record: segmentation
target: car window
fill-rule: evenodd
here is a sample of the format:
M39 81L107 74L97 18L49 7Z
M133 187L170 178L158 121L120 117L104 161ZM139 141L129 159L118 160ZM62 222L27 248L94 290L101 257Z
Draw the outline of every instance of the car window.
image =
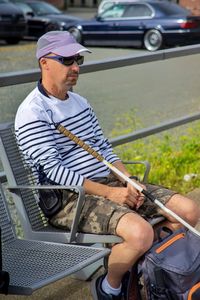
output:
M100 14L101 18L119 18L138 17L147 17L152 16L153 12L151 8L148 5L144 4L131 4L123 3L125 4L120 3L121 4L113 4L109 6L108 6L106 10Z
M101 4L101 8L100 5L98 11L99 14L103 12L104 11L105 11L112 6L113 6L113 3L111 2L105 2L102 6Z
M24 14L32 13L33 11L30 6L25 3L19 2L14 3L21 8L20 9L23 11Z
M127 7L125 11L124 12L123 17L147 17L152 15L153 13L149 6L144 4L130 4L132 5L127 5Z
M41 2L30 2L29 4L36 15L40 15L53 14L60 14L61 12L55 7L47 3Z
M124 14L126 7L125 5L121 4L115 4L113 5L107 9L101 14L100 13L101 18L118 18L122 17L123 13Z

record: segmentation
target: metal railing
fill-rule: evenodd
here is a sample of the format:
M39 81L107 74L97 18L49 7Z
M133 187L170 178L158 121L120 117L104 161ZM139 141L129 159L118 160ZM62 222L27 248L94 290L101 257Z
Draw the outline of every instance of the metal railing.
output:
M152 52L131 56L129 56L112 59L108 59L106 60L89 62L81 66L80 73L82 74L118 68L134 65L141 64L158 61L162 61L168 59L196 54L200 54L200 44L196 44L198 45L186 46L177 48L173 48L159 51L151 53ZM0 74L0 87L10 86L12 85L28 83L33 82L38 80L40 76L40 72L39 67L38 69L23 71L12 72L4 73Z
M118 58L100 61L91 62L87 63L81 67L80 73L83 74L124 67L134 65L147 63L151 62L167 60L168 59L186 56L191 55L200 54L200 44L196 44L198 45L187 46L162 50L155 52L143 53L138 55L122 57ZM135 131L132 133L127 135L119 136L110 140L113 146L113 147L155 134L196 120L200 119L200 112L192 115L186 116L165 122L155 126L150 127ZM38 80L40 76L40 71L39 69L23 71L4 73L0 74L0 87L8 86L33 82Z

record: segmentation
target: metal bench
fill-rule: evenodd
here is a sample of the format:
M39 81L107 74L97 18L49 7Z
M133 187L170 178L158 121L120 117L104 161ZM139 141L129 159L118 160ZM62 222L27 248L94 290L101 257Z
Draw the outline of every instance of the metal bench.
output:
M0 183L0 225L2 236L2 269L9 273L10 281L8 288L8 294L30 295L36 290L44 286L74 273L102 258L109 253L109 250L105 248L97 248L86 246L82 246L70 244L64 244L40 241L35 241L22 239L18 239L16 236L15 229L10 214L4 192Z
M68 189L76 191L79 195L79 199L71 230L70 232L64 231L61 229L56 228L50 225L39 207L37 193L38 189L46 187L36 185L31 171L25 162L23 156L18 147L14 132L13 123L4 123L0 125L0 155L4 170L8 181L9 189L13 194L13 198L24 233L25 238L36 240L49 241L53 242L66 243L90 244L91 245L98 243L104 244L111 243L117 243L123 240L119 237L114 235L102 235L83 233L77 231L81 208L84 200L84 191L82 187L74 186L48 186L45 188ZM90 266L86 272L81 272L78 276L79 278L88 279L93 272L99 267L98 264L102 265L102 261ZM140 162L130 162L135 164L138 163L145 165L144 180L146 180L150 169L148 162L138 161ZM157 219L152 222L158 223L161 219Z

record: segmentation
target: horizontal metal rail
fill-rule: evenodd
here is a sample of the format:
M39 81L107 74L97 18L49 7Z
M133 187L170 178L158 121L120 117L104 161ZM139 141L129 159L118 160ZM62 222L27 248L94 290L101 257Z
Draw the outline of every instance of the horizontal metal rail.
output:
M134 141L138 139L146 137L155 134L159 133L163 131L177 127L200 119L200 113L196 113L189 116L183 116L183 117L172 120L167 121L155 126L150 127L134 131L134 132L129 134L110 139L110 141L113 147Z
M81 67L80 72L82 74L100 71L129 66L134 65L147 63L156 61L160 61L173 58L185 56L189 55L200 54L200 44L196 44L198 45L187 46L168 49L162 50L155 52L151 53L151 52L132 56L120 57L118 58L100 61L97 61L86 63ZM0 74L0 87L8 86L33 82L38 80L40 77L40 69L31 70L12 72L7 72Z

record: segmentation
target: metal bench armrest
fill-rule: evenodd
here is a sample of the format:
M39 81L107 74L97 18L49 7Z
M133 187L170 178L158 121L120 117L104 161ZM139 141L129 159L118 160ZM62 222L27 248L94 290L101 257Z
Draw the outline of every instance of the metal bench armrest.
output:
M84 190L82 186L71 186L51 185L41 185L43 186L37 185L20 185L16 186L9 186L7 187L10 192L18 194L20 190L32 189L30 190L49 189L56 189L75 190L73 191L77 192L78 196L77 204L74 217L73 220L70 232L69 241L70 243L76 241L76 235L78 227L80 216L81 211L84 203L85 198L85 194Z
M143 164L145 166L145 170L144 175L142 180L143 182L147 182L148 178L148 177L150 170L151 167L149 162L147 161L123 161L124 164Z

